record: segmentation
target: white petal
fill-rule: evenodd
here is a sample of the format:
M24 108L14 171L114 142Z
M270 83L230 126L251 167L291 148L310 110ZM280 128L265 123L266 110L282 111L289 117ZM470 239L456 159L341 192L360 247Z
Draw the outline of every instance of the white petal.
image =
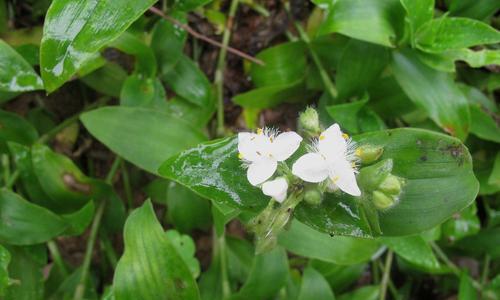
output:
M287 192L288 186L288 184L285 178L281 177L274 180L266 182L262 185L262 189L264 194L272 197L280 203L285 200Z
M305 181L314 183L323 181L328 178L329 172L326 161L320 154L316 153L308 153L299 158L294 164L292 168L292 173L300 178Z
M361 192L358 186L356 181L355 172L350 163L346 160L339 160L335 161L332 167L330 175L330 180L336 185L344 192L354 196L360 196Z
M267 180L273 175L277 168L277 162L274 160L264 158L264 159L259 160L251 163L248 169L247 174L247 178L251 184L255 186L264 182Z
M270 146L271 142L270 142L269 138L264 135L260 134L248 133L240 133L238 136L238 149L240 157L248 161L254 161L261 160L264 156L268 156Z
M318 148L319 152L325 156L329 160L335 160L339 158L344 158L347 150L347 143L340 128L338 124L335 123L327 129L320 135L318 144Z
M289 132L285 132L278 135L273 141L271 145L271 153L277 161L283 161L289 158L299 147L302 140L302 137L295 132L291 131Z

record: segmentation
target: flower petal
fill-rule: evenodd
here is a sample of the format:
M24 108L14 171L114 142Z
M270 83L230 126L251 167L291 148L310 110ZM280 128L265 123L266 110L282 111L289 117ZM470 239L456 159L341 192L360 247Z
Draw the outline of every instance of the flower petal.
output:
M289 158L299 147L302 140L302 137L295 132L291 131L289 132L285 132L278 135L272 142L271 149L271 153L274 158L278 161L283 161Z
M325 156L329 160L335 160L339 158L343 158L347 150L347 143L339 126L336 122L327 129L320 135L318 143L318 148L319 152Z
M265 158L254 162L250 163L247 173L247 178L251 184L255 186L264 182L268 179L273 175L277 168L277 161Z
M331 171L329 176L331 181L340 188L344 192L354 196L360 196L361 192L358 186L356 181L355 172L350 163L346 160L338 160L333 163Z
M251 162L259 160L268 155L269 150L271 142L270 142L269 138L262 134L246 133L238 133L238 149L240 157L241 158Z
M262 189L264 194L272 197L277 201L281 203L285 200L287 194L288 184L288 183L285 178L281 177L274 180L266 182L262 185Z
M320 182L328 178L329 171L325 160L320 154L316 153L308 153L299 158L294 164L292 168L292 173L300 178L305 181L315 183Z

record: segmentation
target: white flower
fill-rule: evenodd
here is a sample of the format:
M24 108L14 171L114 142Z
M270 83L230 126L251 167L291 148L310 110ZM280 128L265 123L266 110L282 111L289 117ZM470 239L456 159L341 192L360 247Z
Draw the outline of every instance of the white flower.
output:
M275 200L281 203L285 200L287 195L288 183L286 179L282 177L280 177L273 180L265 182L262 186L262 190L265 195L273 197Z
M361 192L357 184L355 176L356 170L356 157L354 154L354 144L349 138L347 134L342 133L338 124L334 124L321 134L314 146L313 151L300 157L294 164L292 168L292 173L307 182L317 183L329 179L328 186L331 190L338 188L347 193L354 196L360 196Z
M277 168L277 163L288 159L297 149L303 139L296 133L291 131L282 133L278 135L278 131L266 129L260 129L255 133L238 133L238 144L239 158L243 160L248 167L247 176L250 183L255 186L264 182L274 174Z

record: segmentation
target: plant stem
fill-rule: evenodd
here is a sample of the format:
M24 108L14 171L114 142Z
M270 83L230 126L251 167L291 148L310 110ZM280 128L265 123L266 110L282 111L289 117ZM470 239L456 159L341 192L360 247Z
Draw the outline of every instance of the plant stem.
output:
M336 98L338 94L337 90L335 86L331 80L329 75L316 52L312 47L309 37L305 31L300 23L294 20L294 24L297 30L302 41L306 43L309 52L320 74L320 76L325 87L330 96L334 99ZM284 5L287 12L291 20L293 17L290 10L288 1Z
M118 260L116 253L113 247L109 238L106 234L102 234L100 235L101 245L102 249L106 255L106 256L114 270L115 269L117 264Z
M65 264L59 251L59 249L56 243L52 240L47 242L47 245L52 258L54 262L59 269L62 273L63 277L65 277L69 274Z
M390 291L394 299L400 299L400 296L398 291L395 286L390 277L389 276L388 283L389 291ZM383 270L384 268L384 266L380 260L376 260L378 268L377 269Z
M2 162L3 174L4 182L7 184L9 181L11 176L10 173L10 165L9 156L6 154L2 154L1 161Z
M486 254L483 263L483 270L481 276L481 284L484 285L487 283L489 274L489 267L491 259L490 255L488 254Z
M93 252L94 247L98 232L104 212L107 200L106 202L106 198L100 199L93 221L90 231L90 234L88 239L84 258L81 269L82 269L80 279L75 291L73 299L76 300L81 300L83 297L85 289L86 279L88 274ZM115 175L121 162L121 157L116 157L114 161L106 178L106 182L110 183Z
M390 275L390 271L392 264L393 257L393 253L390 249L387 254L387 255L384 267L382 280L380 286L379 300L384 300L386 299L386 295L387 287L389 281Z
M6 180L5 188L10 189L11 189L13 185L14 185L20 174L20 173L19 169L16 169L11 175L7 181Z
M224 95L223 91L224 81L224 73L226 65L227 48L229 43L235 15L239 4L239 0L231 0L226 26L225 26L222 39L222 47L219 52L219 55L217 64L217 68L215 72L215 78L214 83L216 87L217 101L217 126L216 130L217 136L223 136L225 131L224 124Z
M128 208L126 208L130 211L133 207L133 197L131 189L129 174L126 165L125 161L122 161L121 167L122 175L122 180L124 187L125 193L127 200L127 204Z
M216 234L214 229L214 235L218 242L218 243L220 258L221 275L222 279L222 290L223 298L221 299L228 299L231 295L230 285L228 277L227 266L226 242L225 237L225 232L219 237L218 238Z

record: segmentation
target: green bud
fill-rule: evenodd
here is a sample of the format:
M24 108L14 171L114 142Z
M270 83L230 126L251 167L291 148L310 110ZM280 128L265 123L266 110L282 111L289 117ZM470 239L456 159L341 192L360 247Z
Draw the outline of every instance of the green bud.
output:
M310 135L311 136L315 136L320 134L321 132L318 113L317 112L314 108L310 107L309 106L306 110L299 115L299 129L304 132Z
M363 145L357 148L355 152L356 156L358 156L363 164L370 164L374 162L380 158L383 153L384 149L383 147L371 145L367 144L368 145Z
M379 186L379 190L387 194L394 195L399 195L401 191L401 179L398 177L391 174L389 174L382 182Z
M389 208L396 204L397 200L397 198L393 196L389 196L379 191L374 191L372 194L372 201L376 208L381 210Z
M386 179L392 170L393 164L392 159L386 159L373 165L365 167L361 169L358 175L358 183L363 190L368 191L374 191L378 189L380 184Z
M307 189L306 190L304 194L304 200L309 204L314 206L319 205L322 201L322 194L315 186Z

